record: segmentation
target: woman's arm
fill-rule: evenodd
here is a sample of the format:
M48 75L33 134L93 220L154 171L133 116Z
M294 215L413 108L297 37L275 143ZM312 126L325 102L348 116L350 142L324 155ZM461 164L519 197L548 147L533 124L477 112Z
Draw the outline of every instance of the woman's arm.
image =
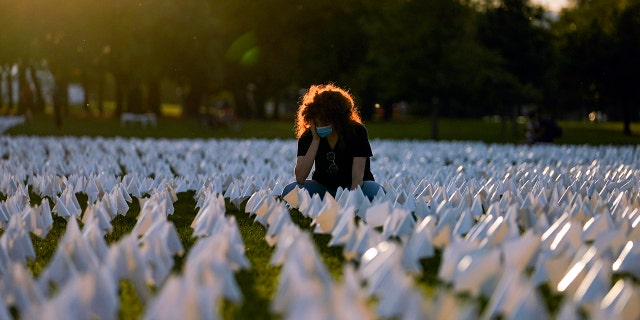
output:
M364 173L366 162L367 157L354 157L353 159L352 174L352 179L351 188L352 190L356 188L358 186L362 186L363 182Z
M303 156L298 156L296 160L296 164L294 169L294 173L296 178L296 182L302 184L305 182L313 166L319 145L320 139L315 130L315 126L313 124L311 127L311 131L313 135L313 139L305 155Z

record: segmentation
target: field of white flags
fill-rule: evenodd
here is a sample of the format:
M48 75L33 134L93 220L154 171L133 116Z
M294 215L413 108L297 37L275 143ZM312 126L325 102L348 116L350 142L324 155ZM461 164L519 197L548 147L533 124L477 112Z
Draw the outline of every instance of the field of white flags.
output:
M116 319L123 306L119 297L122 281L129 281L142 302L141 319L220 319L219 302L252 305L238 285L238 272L258 267L249 262L254 250L248 250L234 215L226 214L225 204L232 204L265 230L263 241L274 250L267 263L278 268L274 293L264 314L291 319L474 319L478 318L533 319L640 319L640 151L639 147L541 146L490 145L481 143L373 140L372 172L386 190L371 201L358 190L339 190L335 198L328 195L322 199L297 189L283 198L278 197L285 185L292 181L296 149L295 140L184 140L0 137L0 319ZM194 243L188 247L178 236L175 225L167 218L174 214L179 194L194 192L194 213L189 222ZM32 242L47 236L57 218L66 221L63 232L47 263L35 274L28 266L39 258ZM333 276L324 264L314 233L331 237L326 245L339 249L344 260L340 277ZM124 236L108 244L105 238L118 227L117 217L128 214L131 206L140 205L134 227ZM309 228L303 228L291 218L294 211L312 222ZM419 281L427 271L435 280L430 291ZM424 260L436 257L439 265L426 270ZM171 272L178 256L183 264L178 272Z

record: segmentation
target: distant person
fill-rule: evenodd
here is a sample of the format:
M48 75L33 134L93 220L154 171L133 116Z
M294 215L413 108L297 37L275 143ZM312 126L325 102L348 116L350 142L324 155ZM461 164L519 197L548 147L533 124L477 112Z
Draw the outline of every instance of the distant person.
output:
M352 190L360 187L364 194L371 200L378 193L382 186L376 182L370 168L370 159L373 155L366 130L355 106L353 98L347 91L332 84L325 85L312 85L302 98L297 113L295 125L295 133L298 140L297 158L294 170L296 181L286 186L283 191L282 196L286 195L297 186L305 189L312 195L318 193L322 199L327 191L335 198L338 187ZM306 179L316 165L310 180Z
M228 126L232 124L235 120L235 115L234 110L230 103L227 100L223 99L218 102L218 106L217 106L220 111L220 117L223 123L223 124Z
M553 119L549 117L543 116L537 111L531 111L528 115L528 119L526 127L526 139L528 144L547 143L552 143L554 140L562 135L562 128L558 126L557 122Z

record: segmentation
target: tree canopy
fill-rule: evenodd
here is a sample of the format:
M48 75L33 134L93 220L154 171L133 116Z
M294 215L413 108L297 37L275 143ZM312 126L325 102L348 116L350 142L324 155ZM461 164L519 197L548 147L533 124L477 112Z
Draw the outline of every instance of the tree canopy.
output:
M78 81L100 104L104 99L104 81L106 74L113 78L117 111L158 112L161 99L160 82L170 81L178 87L185 116L196 116L208 95L224 91L230 92L241 116L263 116L261 106L267 101L297 98L297 91L313 83L335 82L352 90L365 117L371 117L375 103L389 108L395 103L405 100L414 114L474 117L491 114L516 115L523 105L536 105L559 116L582 115L591 110L601 110L626 121L636 120L639 96L633 86L638 67L640 13L638 0L577 0L573 6L553 15L528 0L492 0L478 1L456 0L339 0L335 1L167 0L132 1L116 0L105 2L86 0L0 0L0 48L0 70L6 83L17 75L21 83L36 76L19 76L44 69L51 71L58 86ZM14 103L5 90L0 106ZM42 112L42 104L31 106L34 112ZM35 101L44 100L36 94Z

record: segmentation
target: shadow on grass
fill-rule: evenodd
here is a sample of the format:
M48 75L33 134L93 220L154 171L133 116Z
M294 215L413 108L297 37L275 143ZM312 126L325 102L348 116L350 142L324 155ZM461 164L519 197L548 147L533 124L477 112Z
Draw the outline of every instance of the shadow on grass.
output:
M312 226L312 219L304 216L297 209L292 209L290 212L292 221L298 225L300 229L304 230L311 233L317 250L329 272L332 276L334 280L339 280L342 276L344 267L346 260L343 254L344 246L329 246L329 243L332 237L331 234L327 234L313 233L314 226Z
M174 214L168 215L167 219L174 224L179 238L184 248L185 252L182 256L174 255L174 264L172 272L177 274L181 273L186 259L187 253L197 240L198 239L193 237L193 229L191 228L191 224L197 213L195 195L195 191L187 191L189 192L177 193L178 200L174 204Z
M226 212L235 218L244 242L246 255L251 265L249 269L241 270L236 273L236 281L243 295L243 300L241 304L237 305L229 301L224 301L221 307L221 316L225 319L276 319L280 317L269 312L272 299L275 295L278 276L281 268L270 264L270 260L275 248L269 246L265 240L266 230L261 224L255 222L249 214L244 212L244 202L239 209L226 199Z

